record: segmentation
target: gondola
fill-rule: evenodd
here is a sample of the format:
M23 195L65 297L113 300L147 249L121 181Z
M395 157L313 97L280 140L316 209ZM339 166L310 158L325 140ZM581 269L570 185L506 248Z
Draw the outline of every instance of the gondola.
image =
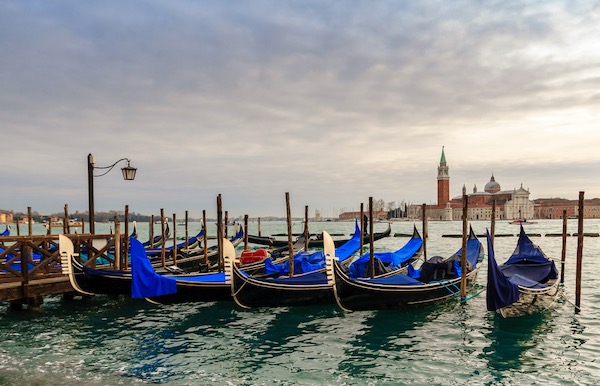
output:
M459 297L461 277L460 270L461 248L453 255L445 259L439 256L435 256L424 262L419 271L410 270L410 275L404 274L398 274L385 277L372 278L351 278L334 255L328 256L327 271L328 278L333 286L335 300L342 309L349 311L383 309L398 309L419 306L423 306ZM467 242L467 271L466 278L468 286L472 286L476 279L483 256L483 247L471 228ZM328 235L324 234L329 244L331 239Z
M107 294L116 294L131 295L131 288L132 274L131 270L117 270L107 267L89 267L83 264L75 257L73 244L70 239L63 235L59 235L59 242L62 271L69 276L72 287L79 293L84 295ZM154 270L161 275L192 275L183 270L178 266L167 266L165 267L155 267ZM239 238L237 234L229 243L239 243ZM212 255L216 256L218 252L216 245L212 251ZM195 261L198 265L201 257L195 257ZM130 241L135 240L137 244L141 244L136 238L130 238ZM149 264L152 264L147 257Z
M153 237L153 240L148 240L142 243L142 245L146 248L153 248L160 245L162 242L162 238L163 240L162 234ZM138 237L137 224L135 220L133 223L133 229L132 233L130 237L136 238L137 239ZM170 229L167 221L165 228L165 237L167 240L170 236Z
M6 225L6 229L1 233L0 232L0 236L10 236L10 229L8 225Z
M323 262L317 265L319 269L289 276L265 277L258 277L248 274L234 265L230 266L232 270L231 279L232 295L237 304L244 308L265 307L300 306L308 305L327 304L334 302L332 283L328 281L325 269L325 262L327 254L337 254L341 260L349 261L354 252L360 248L360 237L362 233L356 224L356 230L353 237L345 244L336 248L333 240L321 254Z
M284 240L279 240L272 237L264 236L248 235L248 242L253 244L264 245L272 247L281 247L287 245L288 241ZM314 236L309 240L308 247L311 248L323 248L323 240L321 239L319 234L318 236ZM389 237L391 233L391 226L388 222L388 228L384 232L374 233L373 237L374 241L376 241L386 237ZM339 247L350 239L340 239L334 241L335 247ZM370 236L365 234L362 239L366 242L370 241Z
M191 237L186 241L179 243L174 247L173 245L169 246L165 246L165 251L171 252L176 246L177 250L188 249L192 249L198 246L202 237L203 237L204 231L202 229L199 233ZM145 251L148 257L156 256L160 256L162 252L162 247L156 247L152 248L145 248Z
M504 317L515 317L539 312L551 306L556 299L559 289L558 271L554 262L548 258L540 248L531 241L521 226L517 245L513 253L505 263L498 267L496 260L492 243L488 241L488 278L486 294L486 303L488 311L497 311Z
M209 269L217 264L218 254L218 249L217 245L215 245L207 248L208 267L204 266L205 262L204 248L198 248L186 250L178 250L176 266L185 271L192 272ZM236 247L244 240L244 231L242 226L237 231L230 239L231 243ZM162 264L160 254L151 257L152 264L155 268L159 268ZM169 264L172 264L172 257L169 255Z

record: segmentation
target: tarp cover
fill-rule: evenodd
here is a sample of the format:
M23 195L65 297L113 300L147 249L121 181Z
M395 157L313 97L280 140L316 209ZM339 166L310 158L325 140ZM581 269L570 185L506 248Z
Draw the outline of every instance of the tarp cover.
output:
M422 247L423 241L421 237L413 237L401 248L394 252L374 252L374 258L379 259L384 265L393 270L401 268L403 264L410 260ZM359 278L366 277L369 270L370 262L370 253L362 255L349 266L349 274L351 278Z
M268 279L261 279L267 282L272 282L280 284L293 284L314 285L327 284L327 277L325 273L319 272L313 272L303 275L295 276L291 277Z
M420 281L403 274L394 275L382 278L366 279L358 279L369 283L389 285L422 285L424 284Z
M152 297L176 293L177 291L175 278L158 275L153 269L150 261L145 254L144 248L141 242L134 238L130 238L130 248L132 276L131 293L132 298L139 298Z
M526 234L522 225L521 225L519 237L516 248L513 253L505 264L514 264L522 262L545 263L549 261L549 260L543 252L538 246L534 244Z
M201 230L197 235L192 237L188 239L187 244L188 246L193 245L197 242L199 241L199 239L203 237L203 234L204 230ZM146 254L149 255L156 255L162 253L162 248L146 248ZM178 250L186 247L186 242L184 241L180 243L176 245L176 246ZM172 251L174 247L172 245L170 246L165 246L165 251Z
M488 231L487 233L488 255L488 267L487 282L486 299L487 311L494 311L507 306L519 300L520 295L519 294L518 285L510 282L508 278L500 270L496 261L493 245Z
M313 272L325 268L325 256L323 251L311 252L305 252L305 251L294 255L294 274ZM355 221L355 231L352 237L342 245L335 250L335 254L341 262L348 258L360 248L360 243L361 233L358 225L358 221ZM278 274L285 275L289 274L289 262L285 262L280 264L274 264L270 258L265 259L265 274Z

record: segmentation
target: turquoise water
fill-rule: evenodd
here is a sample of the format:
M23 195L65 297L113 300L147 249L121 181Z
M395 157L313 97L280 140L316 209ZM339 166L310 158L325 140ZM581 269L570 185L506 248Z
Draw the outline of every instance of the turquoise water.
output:
M136 300L98 296L91 300L67 302L58 297L48 297L39 312L9 310L7 304L0 304L0 385L112 385L116 384L231 385L364 385L516 385L594 385L600 375L599 284L593 273L600 248L600 238L586 237L584 241L584 262L582 311L576 314L571 303L574 299L576 237L569 237L564 291L566 297L545 313L516 319L504 319L485 310L485 293L462 306L453 302L409 311L376 311L345 313L334 306L242 310L232 302L157 306ZM431 222L429 228L428 255L446 255L460 248L460 239L442 238L441 234L459 234L463 225L459 222ZM549 256L560 259L561 237L532 237ZM514 249L517 237L500 237L496 239L496 259L503 262ZM531 233L561 233L562 222L555 220L530 225L525 229ZM312 231L349 232L354 228L352 223L311 223ZM391 237L375 243L378 250L396 249L406 242L407 237ZM285 224L262 222L262 234L285 231ZM518 226L502 222L497 224L496 233L518 233ZM397 222L392 224L392 233L409 233L413 223ZM585 220L585 232L600 232L600 220ZM482 234L489 224L485 222L472 222L475 231ZM481 288L485 283L486 261L477 281ZM576 220L569 220L569 233L576 232ZM251 233L256 233L256 223L250 223ZM375 230L384 229L385 224L376 224ZM298 223L293 231L302 229Z

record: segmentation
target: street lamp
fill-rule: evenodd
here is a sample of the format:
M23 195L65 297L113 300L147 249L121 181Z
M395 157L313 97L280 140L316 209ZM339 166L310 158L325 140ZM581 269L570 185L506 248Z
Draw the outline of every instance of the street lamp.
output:
M88 168L88 188L89 208L90 234L95 234L94 204L93 182L93 178L103 176L110 172L115 166L118 163L122 161L127 161L127 166L121 169L124 180L134 180L137 169L130 166L130 160L127 158L120 159L111 165L110 166L100 167L94 165L94 156L90 153L87 158ZM94 169L98 169L107 170L103 173L98 175L93 174Z

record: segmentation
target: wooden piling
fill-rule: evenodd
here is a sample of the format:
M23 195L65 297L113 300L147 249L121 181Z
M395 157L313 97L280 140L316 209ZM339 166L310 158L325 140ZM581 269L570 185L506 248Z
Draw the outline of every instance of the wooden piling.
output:
M566 255L567 233L567 222L568 218L567 214L567 210L565 208L562 215L563 222L562 231L562 241L561 258L560 281L562 285L564 282L564 276L566 261Z
M32 234L32 224L33 220L32 215L32 211L31 207L29 207L27 208L28 212L28 235L31 236Z
M123 264L124 270L127 270L129 264L127 256L128 256L129 246L129 236L130 238L129 229L129 206L125 204L124 219L124 235L125 235L123 244L124 246L124 254L125 258L123 260Z
M164 208L160 208L161 233L162 237L161 246L161 262L163 269L166 265L165 247L166 241L166 232L165 225Z
M63 230L64 234L70 234L69 214L68 208L68 204L65 204L64 207L64 213L63 226Z
M374 252L374 242L373 229L374 231L373 222L373 197L369 197L369 230L370 262L370 269L371 273L370 278L374 278L375 274L374 269L375 271Z
M460 286L461 293L461 297L463 300L466 299L467 291L466 285L467 263L466 254L467 256L467 249L468 227L468 198L464 189L463 190L463 229L462 242L461 265L461 288Z
M173 252L172 250L173 265L176 265L177 261L177 236L176 238L177 230L176 215L177 214L173 213Z
M258 237L261 237L261 219L259 216L257 221L258 229Z
M493 246L495 236L495 232L496 212L496 199L494 198L492 202L492 207L490 232L490 236Z
M222 206L222 202L221 193L217 197L217 235L218 257L218 262L219 272L224 272L223 257L223 252L222 243L223 231L222 227L223 225Z
M290 196L289 192L286 192L285 195L286 202L287 224L288 239L289 257L289 275L290 277L294 275L294 258L292 236L292 222L291 215L290 200Z
M203 219L202 223L203 231L203 246L204 258L204 262L208 268L208 260L207 241L208 237L207 237L206 216L206 210L203 210Z
M115 244L114 265L116 270L120 270L121 268L121 240L120 221L118 217L114 215L115 233Z
M308 206L305 206L305 218L304 229L305 245L304 250L307 251L308 251L309 240L308 223Z
M189 236L188 223L189 219L188 215L188 211L186 209L185 214L185 246L186 252L188 248L189 250Z
M362 202L360 205L360 251L359 256L362 256L364 249L364 235L366 234L366 230L364 226L364 205Z
M224 211L224 238L228 238L228 223L229 225L228 216L228 211Z
M248 216L247 213L244 217L244 250L248 250Z
M575 312L579 314L581 303L581 290L582 268L583 237L584 203L584 192L580 190L579 195L579 201L578 224L578 232L577 251L576 274L576 287Z
M426 209L426 205L424 202L422 205L422 230L423 236L422 234L423 242L422 244L423 248L423 260L427 262L427 241L428 237L427 220Z
M149 232L150 248L153 248L154 246L154 215L151 215L150 220L149 228Z

